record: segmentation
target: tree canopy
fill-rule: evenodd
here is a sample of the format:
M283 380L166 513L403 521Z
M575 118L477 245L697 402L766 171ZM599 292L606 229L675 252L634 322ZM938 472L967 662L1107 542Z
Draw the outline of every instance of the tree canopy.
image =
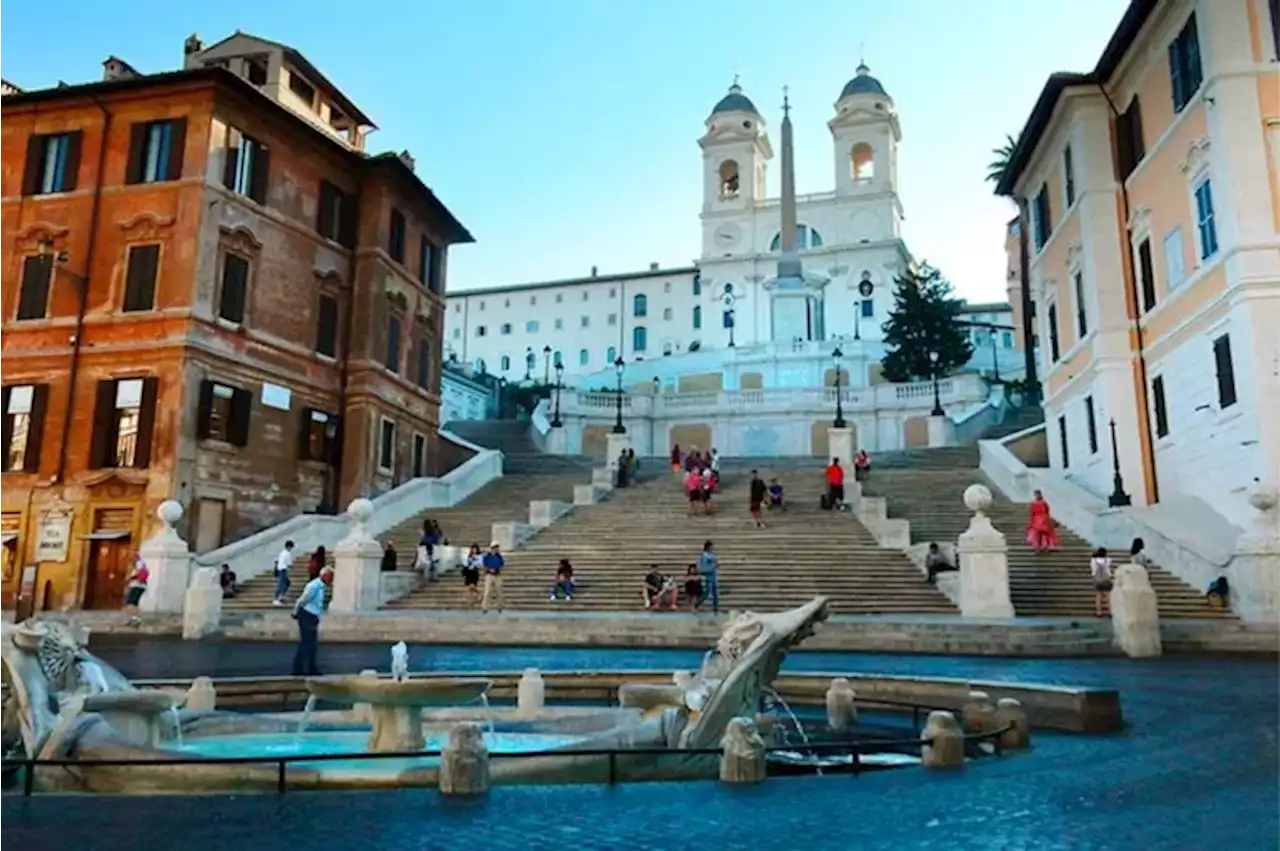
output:
M942 377L969 362L973 352L967 328L957 319L964 306L963 301L952 296L951 286L938 270L923 263L895 279L895 305L883 327L886 353L882 361L883 375L888 381L898 382L932 379L935 370ZM936 351L938 358L936 368L929 355Z

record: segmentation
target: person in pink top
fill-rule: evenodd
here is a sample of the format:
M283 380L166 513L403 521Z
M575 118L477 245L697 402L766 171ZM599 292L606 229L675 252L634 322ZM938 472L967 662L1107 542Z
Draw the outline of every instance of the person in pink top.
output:
M1046 552L1059 546L1059 538L1049 505L1040 490L1036 490L1028 509L1029 520L1026 529L1026 540L1036 553Z
M146 591L149 579L149 570L139 552L134 552L133 557L132 569L126 581L124 613L129 616L128 625L137 626L141 624L141 620L139 616L139 603Z

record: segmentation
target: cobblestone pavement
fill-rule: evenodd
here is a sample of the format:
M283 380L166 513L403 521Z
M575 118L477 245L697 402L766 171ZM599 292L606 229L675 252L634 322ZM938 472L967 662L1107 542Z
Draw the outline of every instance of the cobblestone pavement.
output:
M1274 660L1202 659L1131 661L1120 659L1043 660L797 653L786 662L790 670L871 671L1110 686L1120 689L1129 729L1115 736L1038 735L1033 752L972 763L961 772L941 774L909 769L852 777L775 778L756 788L732 789L713 783L497 788L484 801L450 802L429 791L190 797L5 797L1 805L3 839L21 848L134 849L141 847L254 850L292 846L399 849L685 849L937 849L943 851L978 849L1274 849L1280 847L1280 781L1277 738L1280 680ZM683 651L605 651L481 648L414 648L413 668L447 670L595 667L619 669L670 668L694 664L700 654ZM94 646L132 676L279 672L289 649L276 645L150 643ZM351 670L385 662L385 647L328 646L330 670Z

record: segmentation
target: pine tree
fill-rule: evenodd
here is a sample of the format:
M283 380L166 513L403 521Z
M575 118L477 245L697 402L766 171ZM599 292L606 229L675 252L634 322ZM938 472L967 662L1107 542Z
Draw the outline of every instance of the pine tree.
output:
M934 367L930 357L931 352L938 352L937 374L942 377L970 361L973 351L966 328L958 322L958 317L963 308L963 301L952 297L951 287L938 270L924 264L910 269L896 279L895 306L883 328L886 353L882 361L884 379L895 382L932 379Z

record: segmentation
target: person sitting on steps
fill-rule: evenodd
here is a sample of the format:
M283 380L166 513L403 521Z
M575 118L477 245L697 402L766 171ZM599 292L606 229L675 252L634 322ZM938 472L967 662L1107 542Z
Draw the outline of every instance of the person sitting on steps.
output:
M868 478L871 467L871 459L865 450L859 449L855 458L854 464L855 470L855 481L862 482Z
M925 565L927 572L927 584L935 584L938 573L956 571L956 567L950 563L940 550L938 542L930 542L925 561Z
M696 610L701 601L703 590L703 584L696 564L688 564L686 571L684 585L684 592L691 611Z
M785 510L786 506L784 500L784 489L776 477L771 479L768 489L768 508L771 510L778 509Z
M574 579L574 569L568 559L560 559L556 574L555 581L550 591L549 601L557 601L559 593L563 593L566 601L572 601L575 584Z
M665 598L669 609L673 610L677 608L676 595L677 591L675 583L663 574L656 565L650 565L650 569L644 578L642 589L645 610L661 610Z

